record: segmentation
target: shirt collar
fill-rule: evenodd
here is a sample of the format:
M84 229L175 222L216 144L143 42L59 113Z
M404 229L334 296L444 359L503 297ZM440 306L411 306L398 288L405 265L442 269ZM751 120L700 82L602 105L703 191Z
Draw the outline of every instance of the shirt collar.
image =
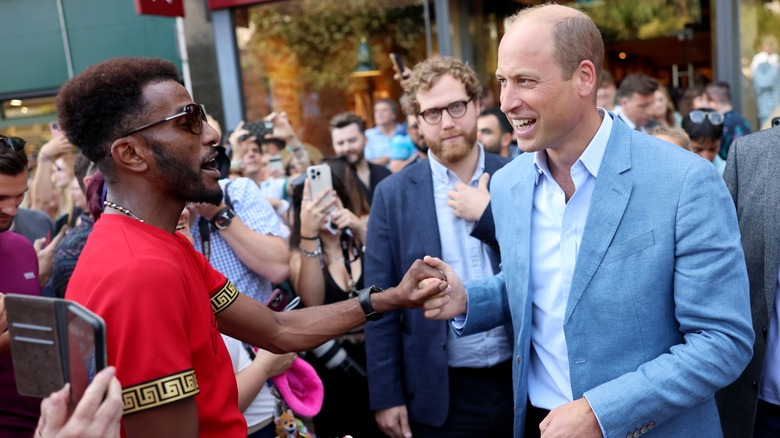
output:
M450 183L452 178L457 178L457 175L451 171L436 158L432 152L428 154L430 166L434 180L438 180L448 184ZM469 184L476 179L477 181L485 170L485 154L484 149L481 143L477 142L477 146L479 149L479 154L477 166L473 175L470 181L465 181L464 183Z
M589 172L592 176L597 177L600 166L603 159L612 128L613 120L607 111L599 107L598 110L602 119L602 123L594 136L578 160ZM547 155L545 149L535 153L534 162L536 173L535 184L538 184L540 176L545 175L548 179L552 180L547 163Z

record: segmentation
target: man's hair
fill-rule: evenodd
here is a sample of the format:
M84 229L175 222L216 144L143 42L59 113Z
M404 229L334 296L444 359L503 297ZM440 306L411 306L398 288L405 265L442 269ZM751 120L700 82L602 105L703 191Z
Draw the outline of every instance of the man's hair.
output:
M477 98L481 95L482 87L477 74L465 63L457 59L450 57L435 56L417 64L412 71L410 77L402 83L405 90L405 102L404 113L411 115L417 115L420 111L420 106L417 97L417 93L429 90L437 80L445 75L449 75L463 83L469 98Z
M647 134L653 136L663 135L670 137L676 141L675 145L676 144L686 149L690 149L690 139L688 135L685 131L680 128L661 125L660 124L647 130Z
M599 88L606 84L607 85L615 85L614 77L610 71L606 70L602 70L601 75L601 77L599 83Z
M681 123L682 128L688 135L692 141L697 141L708 138L715 140L720 139L723 133L723 124L713 125L710 121L708 117L706 117L699 123L694 123L691 119L690 112L684 116ZM701 109L697 110L706 113L710 113L715 111L708 109Z
M731 104L731 100L730 85L725 82L713 82L706 86L706 93L711 97L715 98L718 102L723 103Z
M393 113L396 117L397 118L399 114L399 108L397 103L393 100L389 98L384 98L377 100L374 104L374 109L379 103L384 103L390 106Z
M478 117L492 116L491 115L496 117L498 121L501 131L501 135L513 132L513 128L511 124L505 115L500 109L499 107L495 106L484 109Z
M544 14L545 18L552 23L551 31L553 50L553 58L560 68L564 80L570 80L582 61L588 60L593 63L596 73L596 84L600 84L604 54L604 44L600 31L591 18L584 13L574 10L577 14L562 16L555 14L550 14L543 9L557 5L543 4L523 9L505 19L504 26L505 32L517 21L532 13Z
M285 149L286 143L285 141L279 138L275 137L267 137L269 138L264 138L260 140L258 146L262 146L263 143L264 144L271 144L276 145L277 149L281 151ZM262 153L262 147L261 148L260 147Z
M59 124L72 144L77 146L88 159L97 164L104 173L109 169L106 159L109 155L109 145L123 133L133 128L142 118L145 108L143 97L143 87L149 84L170 80L179 82L179 73L174 63L158 58L143 58L117 57L88 67L81 73L69 80L62 86L56 101Z
M632 73L623 78L617 91L618 98L631 98L635 93L644 96L652 95L658 88L658 82L653 78L643 73Z
M17 176L28 169L28 159L25 151L16 151L4 144L0 144L0 174L11 176ZM8 138L0 133L0 139Z
M366 129L366 121L354 112L345 112L338 114L332 118L329 125L329 129L331 132L335 129L339 129L344 128L352 124L356 124L360 132L364 133Z

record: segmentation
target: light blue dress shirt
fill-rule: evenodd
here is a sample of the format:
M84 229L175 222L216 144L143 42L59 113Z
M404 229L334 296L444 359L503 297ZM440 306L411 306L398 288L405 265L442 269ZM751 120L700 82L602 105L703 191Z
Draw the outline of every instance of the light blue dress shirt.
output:
M435 206L442 252L442 259L451 266L463 281L487 277L494 275L490 255L495 250L480 240L470 235L475 223L453 215L451 207L446 204L449 199L447 192L455 189L455 182L461 182L459 177L438 161L431 153L429 161L432 173ZM471 336L458 337L451 329L448 333L448 363L450 367L486 368L496 365L510 358L512 354L511 340L503 326L499 326L491 330ZM479 143L479 159L477 167L468 184L473 187L477 187L479 178L485 171L485 151Z

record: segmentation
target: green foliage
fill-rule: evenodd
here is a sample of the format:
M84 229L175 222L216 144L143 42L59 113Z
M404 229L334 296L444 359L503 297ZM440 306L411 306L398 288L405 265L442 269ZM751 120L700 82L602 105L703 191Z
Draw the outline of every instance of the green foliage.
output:
M605 0L601 2L581 5L572 5L587 13L594 21L601 31L606 43L637 39L646 39L662 37L668 37L672 31L681 30L688 23L694 23L700 20L699 0Z
M267 59L265 55L276 49L273 41L280 41L299 61L302 82L309 85L313 91L331 88L347 90L350 76L356 65L357 47L362 36L367 36L373 59L381 70L389 68L388 52L394 50L406 53L419 51L420 41L425 42L422 7L417 2L385 0L298 0L257 6L250 9L250 19L256 29L250 44L250 51L260 59Z

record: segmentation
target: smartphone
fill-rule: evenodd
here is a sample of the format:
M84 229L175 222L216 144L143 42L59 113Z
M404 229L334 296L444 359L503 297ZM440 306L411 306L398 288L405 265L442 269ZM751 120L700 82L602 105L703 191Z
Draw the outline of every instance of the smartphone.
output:
M58 125L58 122L54 121L49 123L52 139L62 136L63 134Z
M390 53L389 56L391 60L391 61L398 71L398 72L401 76L403 79L405 69L402 61L400 56L398 54L394 53Z
M275 171L279 171L284 174L284 167L282 161L281 155L272 155L270 156L269 157L269 166L270 170Z
M326 194L321 203L325 204L332 202L332 179L330 166L326 164L321 164L308 167L306 172L307 176L310 180L310 188L312 200L318 196L322 191L326 191ZM326 211L329 214L335 207L332 203Z
M244 135L239 138L243 141L252 136L256 137L258 144L260 143L265 136L273 133L274 126L273 121L254 121L252 122L246 122L243 127L245 129L250 132L248 135Z
M72 407L78 403L95 374L107 366L105 335L105 323L102 318L79 304L69 300L13 294L7 294L5 300L11 351L17 389L20 394L35 397L45 397L60 389L67 383L71 384L70 402Z

